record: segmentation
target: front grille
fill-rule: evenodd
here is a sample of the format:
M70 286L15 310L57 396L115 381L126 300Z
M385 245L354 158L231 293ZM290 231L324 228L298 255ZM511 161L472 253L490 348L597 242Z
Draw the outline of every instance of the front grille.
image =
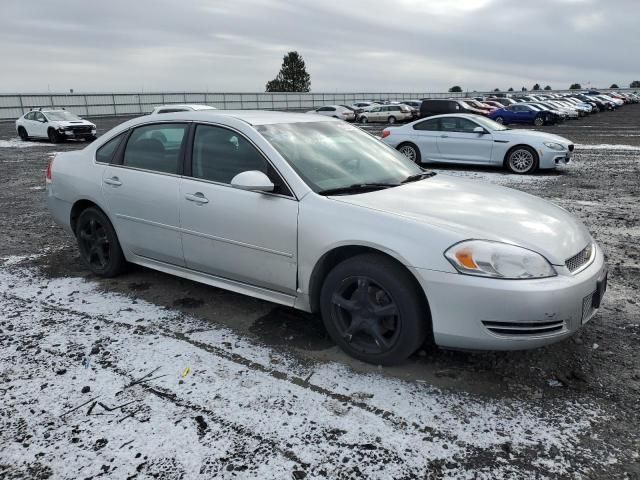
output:
M90 133L93 127L89 126L68 126L70 127L66 127L75 133Z
M596 292L595 291L585 297L584 298L582 304L582 313L581 324L583 324L589 320L596 310L593 306L593 298Z
M568 147L568 149L571 153L574 149L574 144L570 144Z
M483 325L491 332L498 335L523 337L526 336L536 336L552 334L561 332L564 328L564 320L553 320L555 321L535 322L509 322L487 321L482 321Z
M565 263L566 266L571 273L576 273L581 270L587 267L595 257L595 248L593 244L589 244L582 250L575 255L566 260Z

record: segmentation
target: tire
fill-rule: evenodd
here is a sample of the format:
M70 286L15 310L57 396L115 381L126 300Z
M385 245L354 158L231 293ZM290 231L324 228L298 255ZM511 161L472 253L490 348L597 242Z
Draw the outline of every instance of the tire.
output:
M61 139L58 133L52 128L51 127L48 131L48 138L50 142L54 144L58 143L62 140Z
M546 123L545 122L544 118L539 116L534 119L534 125L537 126L542 126Z
M505 162L508 169L512 172L518 174L531 174L537 170L539 160L536 151L530 147L522 145L515 147L509 151Z
M334 267L324 281L321 292L320 303L323 321L328 333L341 349L354 358L377 365L394 365L403 361L418 349L425 339L430 324L428 309L423 300L416 283L407 271L393 260L378 254L363 254L348 259Z
M22 126L21 125L18 129L18 134L22 141L28 141L29 139L28 133L27 133L26 129Z
M504 124L505 122L504 123L504 118L502 116L498 116L493 120L500 124Z
M126 262L114 229L111 223L104 213L95 207L89 207L79 215L76 226L75 233L81 256L84 262L93 273L102 277L113 277L123 272L126 266Z
M360 123L364 124L368 123L368 118L365 116L361 116L360 119Z
M419 165L421 164L421 154L419 148L415 145L411 143L404 143L397 146L397 150L409 159Z
M96 140L97 138L96 136L92 135L91 136L85 137L85 141L88 142L92 142Z
M395 124L397 121L396 117L392 116L388 117L388 123L391 124Z

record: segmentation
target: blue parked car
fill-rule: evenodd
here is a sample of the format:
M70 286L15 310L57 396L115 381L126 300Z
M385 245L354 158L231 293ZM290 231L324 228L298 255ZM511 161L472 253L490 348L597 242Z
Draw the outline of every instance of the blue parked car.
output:
M491 112L488 116L493 120L502 124L519 123L530 124L538 126L542 126L550 123L554 123L554 115L550 112L544 111L531 105L513 104L506 107Z

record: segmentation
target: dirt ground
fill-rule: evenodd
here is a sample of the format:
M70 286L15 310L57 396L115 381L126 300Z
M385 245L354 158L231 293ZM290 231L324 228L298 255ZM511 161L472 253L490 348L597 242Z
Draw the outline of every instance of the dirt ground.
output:
M490 168L435 166L434 171L500 184L538 195L563 207L582 220L605 251L609 267L609 289L599 312L573 339L532 351L471 353L424 348L403 365L384 369L348 358L328 339L319 320L300 312L138 267L117 279L103 280L93 277L80 262L73 238L53 224L44 203L44 170L51 153L84 148L82 141L53 145L43 142L24 143L15 137L12 123L0 125L0 478L448 478L640 478L640 105L629 105L615 111L540 129L567 137L577 145L572 164L525 178ZM94 121L103 132L125 119L103 118ZM376 134L383 127L367 125Z

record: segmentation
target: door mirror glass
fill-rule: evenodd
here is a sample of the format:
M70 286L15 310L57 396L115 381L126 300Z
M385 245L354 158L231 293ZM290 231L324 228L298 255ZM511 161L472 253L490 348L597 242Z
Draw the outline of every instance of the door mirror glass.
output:
M274 185L264 172L254 170L242 172L233 177L231 181L231 186L238 189L254 191L271 192L274 190Z
M479 134L486 134L487 132L483 127L479 126L473 129L473 132Z

